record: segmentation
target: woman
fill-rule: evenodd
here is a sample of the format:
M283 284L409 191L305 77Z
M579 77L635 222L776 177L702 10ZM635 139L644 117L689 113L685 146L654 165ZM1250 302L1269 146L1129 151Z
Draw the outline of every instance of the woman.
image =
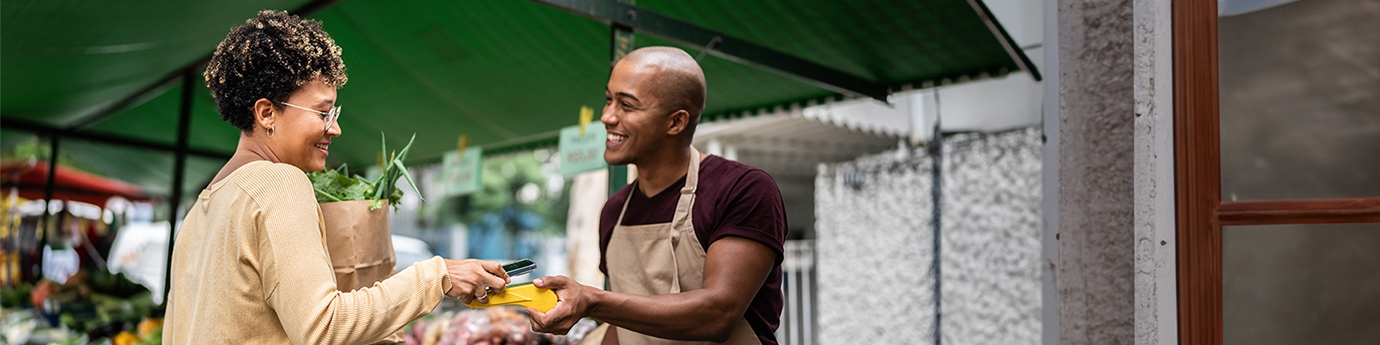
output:
M336 90L347 81L338 45L320 28L320 23L281 12L264 11L234 29L216 49L204 75L223 119L242 131L235 153L186 213L173 253L171 287L163 341L169 344L364 344L376 342L436 308L444 294L465 302L486 297L485 287L499 290L510 281L498 262L434 258L418 263L373 286L350 292L338 292L324 241L324 226L311 184L303 171L323 171L330 142L342 133L335 121L341 110L335 104Z

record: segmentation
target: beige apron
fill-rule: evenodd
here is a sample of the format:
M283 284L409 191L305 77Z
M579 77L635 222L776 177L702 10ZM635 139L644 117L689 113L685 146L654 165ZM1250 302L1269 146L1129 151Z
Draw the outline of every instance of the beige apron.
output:
M615 225L605 254L611 291L643 295L671 294L702 288L706 251L695 234L691 218L698 180L700 153L692 147L690 163L684 185L671 223L625 226L621 223L628 204L626 200ZM711 344L706 342L675 341L652 337L621 328L616 328L618 343L628 345L655 344ZM760 345L760 341L745 319L740 318L727 344L747 344ZM601 341L605 325L600 327L599 332L591 332L591 338L582 342ZM629 193L628 202L633 197Z

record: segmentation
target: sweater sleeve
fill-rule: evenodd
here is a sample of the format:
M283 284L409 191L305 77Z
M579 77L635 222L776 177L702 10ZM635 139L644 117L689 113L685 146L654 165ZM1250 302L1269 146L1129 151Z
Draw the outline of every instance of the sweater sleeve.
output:
M407 323L432 311L441 301L448 278L444 260L439 257L420 262L373 286L349 292L336 291L334 275L324 243L322 219L309 182L301 170L282 164L275 164L255 176L260 179L243 185L259 207L256 223L259 238L258 255L262 265L261 280L268 304L273 308L286 333L294 344L366 344L376 342L403 327Z

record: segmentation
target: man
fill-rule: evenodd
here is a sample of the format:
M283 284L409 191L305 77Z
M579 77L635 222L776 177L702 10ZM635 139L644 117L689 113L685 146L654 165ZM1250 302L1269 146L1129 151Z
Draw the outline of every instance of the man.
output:
M591 333L589 337L601 337L604 344L673 344L699 340L737 344L777 344L774 334L782 308L780 262L787 227L783 201L773 179L764 171L716 156L702 155L691 146L696 125L704 106L706 85L702 70L688 53L668 46L637 49L618 62L608 81L602 118L608 132L605 159L611 165L636 164L638 179L612 196L603 209L600 228L601 268L609 278L610 292L581 285L566 277L544 277L533 281L539 287L555 290L561 302L546 314L531 310L533 328L540 332L565 333L582 316L605 321L606 326Z

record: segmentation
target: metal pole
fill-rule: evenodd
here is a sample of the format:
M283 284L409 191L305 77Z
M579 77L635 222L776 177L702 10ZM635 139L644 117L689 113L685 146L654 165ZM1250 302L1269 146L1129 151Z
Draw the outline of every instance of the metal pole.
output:
M803 341L802 345L812 345L815 337L815 330L813 299L814 298L813 287L816 283L817 279L814 272L815 258L814 251L816 240L805 240L800 242L800 248L804 252L800 255L803 268L800 272L801 278L806 281L801 283L799 287L802 291L802 300L803 306L801 310L803 328L801 334Z
M942 317L942 283L941 265L942 205L942 183L943 139L941 127L941 118L939 114L939 102L938 89L935 89L934 94L936 109L934 132L930 147L932 159L932 214L933 222L932 237L933 247L932 268L934 276L934 292L933 296L935 308L935 318L933 326L934 334L934 345L942 345L941 321Z
M794 256L795 263L788 277L791 281L788 286L790 287L788 308L789 332L787 332L787 340L789 344L795 344L800 345L804 343L801 339L803 333L801 319L807 311L802 309L803 301L802 286L805 284L802 259L799 246L799 241L792 247L790 255Z
M171 196L169 200L169 217L168 244L166 252L164 292L163 303L165 307L169 300L168 295L171 290L172 262L175 237L178 223L178 211L182 198L182 192L185 175L185 164L188 153L187 147L188 143L194 84L194 75L191 69L185 69L183 77L181 100L175 156L172 186L170 192Z
M54 133L49 135L50 145L50 155L48 159L48 169L44 193L44 216L41 228L36 229L38 240L38 249L41 253L47 247L50 234L48 229L52 228L52 223L54 219L51 208L55 186L55 172L58 166L57 159L60 152L59 148L60 140L58 133ZM41 278L43 275L42 262L43 264L43 257L40 253L34 269L36 278Z
M616 23L611 23L611 54L610 71L616 63L633 50L634 42L634 35L632 28ZM609 173L608 178L608 194L611 198L616 192L629 183L628 178L628 167L625 165L610 165L608 169ZM636 0L617 0L621 3L633 5Z

